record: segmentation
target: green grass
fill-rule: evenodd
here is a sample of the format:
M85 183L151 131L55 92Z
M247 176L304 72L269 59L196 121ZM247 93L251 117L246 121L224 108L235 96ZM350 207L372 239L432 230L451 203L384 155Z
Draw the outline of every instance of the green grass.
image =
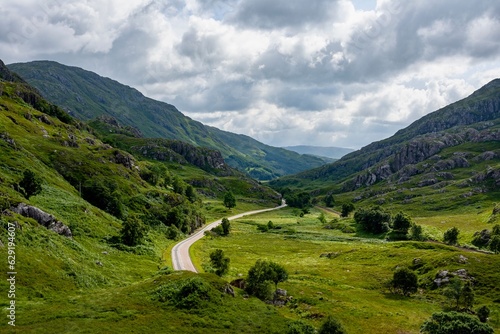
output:
M497 303L500 297L500 274L496 271L500 264L500 256L471 252L440 244L413 242L389 242L376 238L355 238L338 230L325 230L318 220L319 211L313 210L311 214L300 219L292 208L243 218L232 223L233 229L229 237L205 238L194 245L193 253L200 261L199 269L208 259L208 253L217 248L222 249L231 260L227 281L245 275L257 259L265 259L281 263L291 274L287 282L280 284L295 300L291 305L279 309L280 313L289 318L305 320L318 327L325 315L333 315L342 322L349 333L418 333L420 325L433 313L449 306L439 290L432 290L430 286L435 274L441 269L454 270L464 268L477 279L476 292L476 305L488 305L492 311L491 323L498 331L500 310ZM417 271L422 288L411 298L392 295L385 286L397 266L412 267L414 258L421 258L423 265ZM264 233L257 231L257 224L266 224L270 220L282 229ZM458 263L459 255L467 256L468 264ZM466 223L457 224L463 219L456 218L457 227L465 229ZM328 253L334 254L329 258L320 256ZM471 219L471 215L460 217ZM424 220L416 219L424 225ZM326 218L332 219L333 215Z

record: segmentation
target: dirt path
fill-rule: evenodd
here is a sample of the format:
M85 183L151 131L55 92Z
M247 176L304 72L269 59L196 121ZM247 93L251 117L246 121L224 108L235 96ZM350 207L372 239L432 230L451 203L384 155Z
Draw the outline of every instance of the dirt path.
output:
M182 241L176 244L172 249L171 253L173 266L174 270L185 270L194 272L198 272L197 271L192 262L189 253L189 249L191 246L193 244L204 236L204 232L213 228L222 223L222 218L205 226L201 229ZM258 210L250 211L239 214L228 218L230 220L241 218L241 217L260 213L275 210L280 209L287 206L284 201L280 206L273 208Z

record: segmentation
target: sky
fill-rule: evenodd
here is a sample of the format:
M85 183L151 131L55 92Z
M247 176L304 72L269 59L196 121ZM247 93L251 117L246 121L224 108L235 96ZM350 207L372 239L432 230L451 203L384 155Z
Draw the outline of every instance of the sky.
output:
M484 0L425 0L411 1L389 0L145 0L1 0L0 5L0 58L6 63L51 60L92 71L138 89L146 96L173 104L187 116L224 130L247 135L272 146L307 145L348 147L356 149L387 137L429 113L465 97L500 75L500 1Z

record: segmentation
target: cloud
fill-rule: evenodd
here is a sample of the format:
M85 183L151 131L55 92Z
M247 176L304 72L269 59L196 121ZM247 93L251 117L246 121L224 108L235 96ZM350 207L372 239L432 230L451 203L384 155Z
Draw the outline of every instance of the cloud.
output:
M34 0L4 0L0 5L0 46L2 59L7 63L40 59L49 59L91 70L137 88L148 96L171 103L191 117L226 130L247 134L272 145L314 144L351 147L356 148L386 137L428 113L466 96L499 75L500 65L500 3L488 0L470 1L466 0L416 1L378 0L367 7L359 1L338 0L334 1L193 0L79 1L50 0L42 3Z

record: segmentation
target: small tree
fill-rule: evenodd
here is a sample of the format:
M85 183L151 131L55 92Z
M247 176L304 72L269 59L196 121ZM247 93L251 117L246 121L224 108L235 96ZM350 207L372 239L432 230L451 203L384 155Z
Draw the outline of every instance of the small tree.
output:
M197 199L196 191L192 185L188 185L186 189L185 194L188 199L191 203L194 203Z
M325 205L328 207L333 207L335 202L334 198L332 194L329 194L329 195L325 197Z
M288 278L288 273L284 267L277 263L271 262L269 264L271 269L273 272L271 279L274 283L275 284L275 288L277 291L278 283L283 282L285 282Z
M331 316L328 316L321 326L318 332L318 334L346 334L345 330L340 323L340 322Z
M23 173L23 178L19 183L19 185L22 189L26 198L29 199L29 197L39 194L42 190L42 183L40 179L35 175L35 173L28 169L26 169Z
M230 209L236 206L236 199L232 192L228 191L230 192L226 192L223 199L224 206Z
M456 303L456 309L458 312L460 305L460 300L462 296L462 290L464 285L461 279L455 277L450 280L450 281L449 285L443 290L443 294L448 298Z
M454 227L453 227L445 231L443 239L444 242L450 245L456 245L458 242L458 237L460 232L458 228Z
M355 208L353 204L351 203L343 203L341 209L341 217L347 217L353 212Z
M229 219L223 217L221 225L222 229L222 233L221 235L225 236L229 235L229 234L231 227Z
M121 231L121 239L123 244L130 246L135 246L141 243L143 239L147 232L147 228L143 223L138 217L134 215L129 215L126 219L123 224Z
M408 296L417 291L418 287L418 276L414 272L409 269L405 267L399 267L394 273L393 278L391 282L391 286L395 292L399 293L405 296Z
M219 249L216 249L216 250L210 253L210 262L212 266L215 270L215 274L219 276L223 276L224 275L228 272L229 268L230 259L227 257L225 257L223 250Z
M394 216L393 221L393 228L394 230L404 234L407 234L412 224L411 218L403 213L404 212L399 212Z

